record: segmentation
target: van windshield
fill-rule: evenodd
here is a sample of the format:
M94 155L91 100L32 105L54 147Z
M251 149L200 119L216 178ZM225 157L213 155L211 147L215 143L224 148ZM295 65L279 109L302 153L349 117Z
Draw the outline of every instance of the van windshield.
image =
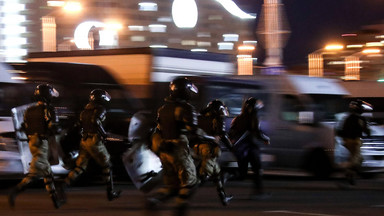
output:
M31 62L23 64L8 64L24 78L24 84L18 84L21 88L17 87L16 84L11 84L8 88L0 87L0 99L5 100L13 100L5 104L12 106L0 110L6 112L10 112L10 108L33 102L33 93L36 86L41 83L49 83L60 92L60 96L52 101L57 110L58 114L64 125L67 124L71 125L77 119L80 112L88 102L89 95L92 90L100 88L106 90L111 96L111 101L106 106L108 110L106 125L107 128L113 128L113 133L126 135L130 117L135 112L142 107L140 101L130 95L130 93L123 85L119 84L109 72L103 68L95 65L82 64L62 63Z
M251 87L249 86L236 86L235 84L227 83L210 83L212 84L202 86L198 86L200 91L198 97L193 99L192 103L198 105L195 107L203 109L209 102L215 99L221 100L227 106L230 116L233 117L240 114L243 102L250 97L253 97L262 100L264 104L264 108L260 110L260 115L263 115L264 110L268 109L268 96L265 90L260 86L255 85Z
M336 121L335 114L347 111L347 107L348 107L345 99L344 96L340 95L331 95L311 94L313 95L308 95L312 98L313 104L313 109L318 112L319 112L320 115L322 120L327 121Z

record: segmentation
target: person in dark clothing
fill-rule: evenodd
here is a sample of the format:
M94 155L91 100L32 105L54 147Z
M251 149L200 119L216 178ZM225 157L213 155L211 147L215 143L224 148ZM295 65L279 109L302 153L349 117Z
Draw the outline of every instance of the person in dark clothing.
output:
M14 208L16 196L27 188L32 183L38 180L42 177L46 186L46 188L53 202L55 208L59 208L65 201L61 199L55 187L54 178L49 161L50 150L48 141L49 137L59 133L60 129L59 128L58 119L55 108L51 104L51 98L60 96L59 95L58 91L48 84L42 84L37 86L34 93L37 103L27 109L24 114L24 121L22 125L23 130L25 131L28 138L29 147L32 155L32 159L27 176L23 178L21 182L13 189L8 196L9 205Z
M217 160L221 153L220 147L218 142L222 142L228 149L232 149L232 145L229 139L225 130L225 124L224 120L225 116L228 116L228 112L223 102L219 100L212 100L207 106L201 113L199 117L199 127L205 131L207 135L212 136L216 138L216 140L209 141L202 143L198 143L194 145L194 151L197 156L200 160L200 164L198 167L198 174L203 182L206 178L211 178L214 183L216 184L216 188L221 202L225 207L234 196L227 196L225 192L222 177L220 166Z
M198 89L191 81L183 77L174 79L169 85L170 95L165 100L165 104L158 109L157 118L157 126L155 131L152 136L152 143L151 150L160 157L163 168L163 180L164 186L158 190L147 199L147 203L150 215L153 215L156 206L161 203L166 201L171 198L176 197L176 208L175 215L185 215L188 208L188 203L199 183L196 173L196 168L191 153L191 144L200 140L200 132L198 128L197 115L195 108L188 102L193 94L197 94Z
M364 101L361 100L351 101L349 105L349 111L347 115L341 121L337 123L338 127L336 134L342 138L344 147L348 150L350 154L348 159L348 163L346 167L345 175L347 182L351 185L355 185L355 180L357 173L361 166L363 160L360 149L362 144L361 139L364 133L365 134L370 137L370 130L367 122L365 118L361 114L365 111L372 111L372 106Z
M111 201L119 197L121 192L122 191L115 191L114 189L111 166L110 156L104 144L107 134L104 128L103 124L106 118L106 109L104 105L105 103L110 101L111 97L105 90L99 89L93 89L89 97L89 102L81 113L80 116L80 123L82 130L82 136L79 155L76 161L76 167L70 172L65 180L65 184L68 186L72 185L75 181L88 167L89 160L93 158L102 168L104 181L107 185L107 199Z
M250 198L258 199L266 196L263 190L262 179L262 169L260 148L256 140L261 140L266 145L270 145L270 138L261 130L257 111L263 107L262 101L252 97L250 97L244 102L241 113L233 119L229 133L230 138L234 146L234 152L237 158L238 162L240 177L242 180L246 177L248 170L248 165L250 162L254 176L253 180L254 184L252 193Z
M99 27L92 26L89 32L91 37L93 40L93 49L95 50L100 48L100 31L103 30Z

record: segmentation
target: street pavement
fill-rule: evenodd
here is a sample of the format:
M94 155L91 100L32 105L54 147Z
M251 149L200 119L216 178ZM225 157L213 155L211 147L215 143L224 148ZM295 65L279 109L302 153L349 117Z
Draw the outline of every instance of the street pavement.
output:
M305 177L267 177L264 181L266 191L272 195L266 199L254 200L248 199L252 186L251 180L239 181L229 181L226 185L227 193L234 195L234 200L226 207L222 206L218 199L214 185L209 182L198 190L191 201L191 206L188 215L193 216L297 216L305 215L310 216L379 216L384 215L384 178L366 179L359 179L355 188L341 189L338 185L339 179L323 180L315 180ZM144 216L146 212L144 206L145 194L138 190L130 182L117 182L117 187L123 190L122 196L118 199L110 202L106 200L105 186L94 183L89 186L83 185L69 188L67 192L68 202L58 210L54 208L42 184L29 189L17 197L15 209L10 209L7 202L8 187L3 184L0 190L0 216L48 216L57 215L80 216L108 216L137 215ZM152 215L172 215L173 203L169 202L159 207L158 211L150 213ZM10 187L14 183L8 183Z

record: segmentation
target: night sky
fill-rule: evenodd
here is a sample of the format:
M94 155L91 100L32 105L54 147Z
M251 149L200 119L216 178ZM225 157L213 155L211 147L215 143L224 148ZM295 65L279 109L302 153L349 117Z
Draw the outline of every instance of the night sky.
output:
M356 32L367 25L384 23L384 0L282 0L285 7L285 12L290 28L291 33L284 51L284 64L289 65L306 64L308 54L318 49L322 48L326 44L332 41L341 40L341 34L346 33L351 33ZM263 0L234 0L244 11L260 15ZM262 59L262 53L258 53L259 57ZM256 27L258 21L256 19Z

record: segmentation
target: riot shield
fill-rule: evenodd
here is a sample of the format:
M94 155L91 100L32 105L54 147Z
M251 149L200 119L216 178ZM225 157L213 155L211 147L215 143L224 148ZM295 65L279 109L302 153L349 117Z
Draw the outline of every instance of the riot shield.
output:
M29 170L29 164L32 159L32 156L29 147L28 139L26 134L22 127L24 119L24 114L27 109L37 103L31 103L16 107L11 109L12 117L15 133L16 140L20 154L24 174L27 174ZM58 143L58 136L53 136L48 139L50 153L49 151L49 161L51 165L59 165L61 161L59 156L61 149ZM61 166L56 166L52 167L53 173L60 173L67 172Z
M131 149L126 152L123 156L123 162L127 172L131 179L134 184L137 188L145 193L150 192L154 188L159 185L162 181L162 167L160 159L148 148L146 144L142 143L135 143Z
M138 112L134 114L131 120L129 131L129 135L128 139L133 144L131 148L123 155L123 162L127 172L131 179L134 184L137 188L145 193L150 192L154 188L159 185L162 181L162 167L160 159L149 149L151 132L154 125L154 122L151 114L149 113Z
M16 139L21 158L21 161L23 166L23 170L24 174L28 173L29 168L29 164L32 158L32 156L29 149L28 140L27 136L22 128L22 124L24 119L24 113L29 107L34 105L36 103L30 103L32 104L21 105L23 106L16 107L11 110L13 123L14 124L15 134Z

